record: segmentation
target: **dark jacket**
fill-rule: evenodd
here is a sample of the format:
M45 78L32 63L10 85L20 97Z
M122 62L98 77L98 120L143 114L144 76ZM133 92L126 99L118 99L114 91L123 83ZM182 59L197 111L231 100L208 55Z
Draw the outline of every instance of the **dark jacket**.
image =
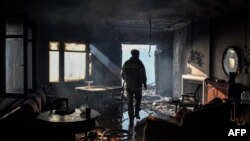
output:
M125 62L123 66L121 75L123 79L124 79L126 83L126 87L131 89L135 89L143 87L142 86L142 84L146 85L147 78L146 75L145 68L141 60L131 57L130 59Z

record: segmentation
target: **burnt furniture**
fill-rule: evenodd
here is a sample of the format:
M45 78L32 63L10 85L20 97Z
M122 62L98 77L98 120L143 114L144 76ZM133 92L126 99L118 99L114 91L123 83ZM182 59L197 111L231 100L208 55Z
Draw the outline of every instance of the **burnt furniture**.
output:
M114 93L118 91L119 92L123 91L123 87L119 86L79 86L81 87L76 87L75 89L76 91L81 93L85 95L85 104L87 104L88 99L88 95L95 94L116 94Z
M225 103L209 104L203 105L202 109L191 112L185 114L180 122L176 122L168 118L165 119L157 117L152 116L148 116L146 120L146 125L144 129L144 141L151 141L182 140L195 140L199 141L205 137L216 136L220 136L227 137L228 131L232 123L230 119L231 108L232 104L231 102L223 102Z
M240 99L240 95L242 91L242 87L241 84L229 83L225 82L221 83L208 80L206 81L205 98L205 103L207 103L213 99L216 98L220 98L224 100L233 99Z
M195 91L191 93L192 92L187 93L182 95L182 99L180 104L178 105L181 107L191 107L193 108L199 105L200 103L200 99L198 94L199 90L202 86L202 84L199 84L195 89Z
M192 107L194 109L200 105L201 103L199 96L199 91L202 87L203 86L202 84L198 84L195 89L194 92L188 92L185 94L181 95L181 100L177 99L176 98L169 101L168 104L176 105L175 106L175 112L179 111L177 110L183 107Z
M186 91L188 82L189 83L198 83L202 85L201 87L202 91L202 95L201 100L202 104L205 104L205 82L207 78L208 80L208 77L207 76L203 76L188 74L183 74L182 77L182 84L181 91L181 95L188 93Z
M83 96L84 100L84 104L88 105L88 106L97 110L101 113L104 114L108 111L105 111L108 109L109 111L116 112L116 110L122 106L123 98L124 100L123 93L123 87L121 86L109 86L97 85L95 86L84 86L76 87L75 89L78 93L78 94ZM112 102L116 101L117 96L121 98L122 98L120 102L115 104ZM120 103L122 105L120 106L116 106L116 109L109 109L114 107L112 104L116 105ZM93 102L94 99L94 104Z
M39 91L36 93L31 95L26 99L20 99L17 106L17 102L14 103L15 106L9 106L9 109L5 111L0 118L0 126L2 130L1 134L3 139L4 138L10 140L18 140L35 141L33 140L39 141L44 139L40 137L46 136L45 134L45 130L43 130L47 128L41 128L42 124L36 120L36 116L40 113L42 112L49 111L51 107L50 108L50 103L55 99L61 98L59 96L46 95L42 92L44 91Z
M44 139L49 138L53 138L57 140L64 141L75 141L75 135L79 133L85 133L86 136L88 134L87 133L95 128L96 124L95 125L96 120L100 115L100 113L92 108L91 111L90 117L87 117L86 114L82 114L80 110L81 109L75 109L75 111L71 113L67 114L57 114L55 109L51 113L50 111L44 112L38 115L37 118L41 124L40 124L44 129L48 129L46 134L44 135L48 136ZM53 133L53 135L52 135L48 133Z

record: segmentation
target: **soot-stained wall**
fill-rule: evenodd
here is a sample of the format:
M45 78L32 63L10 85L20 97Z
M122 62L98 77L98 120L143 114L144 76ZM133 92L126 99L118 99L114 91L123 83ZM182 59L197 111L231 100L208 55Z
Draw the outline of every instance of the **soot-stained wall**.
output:
M213 65L211 71L212 69L212 78L221 79L228 81L228 77L224 72L222 68L222 61L223 53L226 49L226 48L230 46L234 46L237 50L239 54L239 57L240 61L239 66L243 65L245 63L244 58L245 56L249 55L249 47L248 45L248 50L246 50L245 45L250 43L250 37L246 35L249 34L250 28L246 28L250 26L249 17L239 13L239 14L232 15L221 17L216 18L212 20L212 29L213 27L212 34L212 44L213 48L211 53L212 58L211 60ZM247 36L247 41L246 39Z
M172 96L173 82L172 84L173 75L172 77L173 67L173 56L172 37L172 33L164 33L163 31L163 33L155 35L155 44L156 44L158 49L155 53L155 62L156 80L156 93L162 96Z
M204 76L209 76L209 66L210 60L209 62L210 49L209 20L203 20L199 21L196 21L191 23L187 26L181 29L179 29L174 32L173 43L173 52L174 56L173 63L173 97L180 97L181 95L181 79L183 74L188 74ZM193 52L193 57L192 54L192 50Z
M198 21L193 24L193 28L190 28L191 24L188 26L181 29L175 31L173 35L173 85L173 96L179 97L181 93L181 74L193 74L197 75L197 72L190 69L188 64L191 52L191 46L196 49L204 55L203 59L203 63L202 67L192 62L192 66L196 68L202 72L208 75L211 80L218 79L225 80L226 83L229 78L225 73L222 66L222 62L223 54L227 47L232 46L236 48L239 54L239 67L243 66L246 62L244 58L249 55L249 45L250 39L249 34L250 28L247 28L250 26L249 17L246 13L238 13L225 15L211 18L210 20L204 20ZM240 84L245 80L240 80ZM192 33L190 29L193 29L193 33Z

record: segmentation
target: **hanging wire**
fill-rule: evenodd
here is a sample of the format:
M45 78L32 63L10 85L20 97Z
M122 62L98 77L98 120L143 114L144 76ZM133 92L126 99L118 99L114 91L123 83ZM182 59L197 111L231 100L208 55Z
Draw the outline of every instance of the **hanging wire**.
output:
M149 21L149 52L148 53L150 58L151 56L150 54L151 50L151 40L152 36L151 38L152 30L152 23L150 18Z

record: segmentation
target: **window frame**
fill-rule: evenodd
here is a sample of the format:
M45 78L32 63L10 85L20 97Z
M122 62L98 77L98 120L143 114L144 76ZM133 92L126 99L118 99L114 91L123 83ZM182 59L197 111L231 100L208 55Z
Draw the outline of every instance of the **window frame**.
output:
M49 57L48 65L49 69L49 73L47 74L49 74L48 79L49 83L53 83L51 84L55 83L59 83L60 81L60 42L58 41L50 41L49 44L48 59ZM51 60L50 55L51 52L58 52L58 74L59 72L58 77L58 82L50 82L50 58ZM58 49L52 49L50 48L51 46L49 45L53 43L58 43Z
M0 75L4 78L0 80L1 87L0 92L1 92L0 97L1 98L27 98L28 94L28 93L32 93L36 91L37 87L36 86L36 55L36 24L32 22L29 21L27 15L25 14L11 14L7 16L2 17L4 18L0 22L0 41L1 46L2 46L0 50L1 54L0 60L5 68L0 70ZM6 90L7 86L6 81L6 51L6 39L22 39L23 41L22 45L23 47L23 64L21 65L23 68L23 92L9 92ZM20 26L22 31L21 33L13 33L9 34L6 32L7 28L8 20L16 20L21 22ZM30 53L28 50L31 49ZM31 59L31 63L30 61L29 59Z
M58 42L59 44L59 82L50 82L50 65L49 67L50 62L50 56L48 62L49 63L48 65L49 69L48 67L49 74L48 72L48 80L49 84L56 85L54 86L58 85L63 84L75 86L76 85L82 85L86 82L84 81L89 78L89 61L89 57L88 57L90 53L89 47L89 43L82 41L60 41L53 40L49 41L49 45L51 41L52 42ZM71 81L65 81L64 77L65 69L64 70L65 64L65 55L64 57L65 52L85 52L86 54L86 59L85 66L86 64L85 73L85 79L81 80ZM70 51L65 49L66 42L67 43L84 44L85 44L86 48L85 51ZM51 53L49 52L54 50L50 50L50 44L48 48L48 53Z

